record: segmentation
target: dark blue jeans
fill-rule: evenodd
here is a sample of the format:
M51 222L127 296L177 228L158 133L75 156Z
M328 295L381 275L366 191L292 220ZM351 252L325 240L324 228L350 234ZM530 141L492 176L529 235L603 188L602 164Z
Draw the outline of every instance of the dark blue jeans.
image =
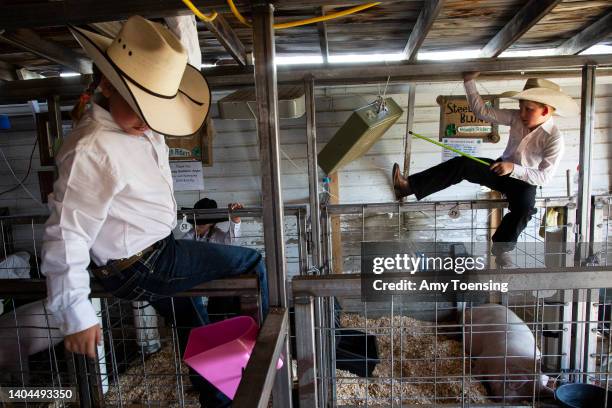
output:
M188 298L184 297L170 298L175 294L192 288L207 281L251 273L257 274L261 292L261 304L264 318L268 310L268 290L266 269L261 254L257 251L249 248L188 240L177 240L171 235L157 243L155 249L130 267L107 278L98 279L105 289L122 299L149 301L158 312L169 322L176 321L177 332L180 350L184 353L191 328L206 324L209 320L206 308L201 301L201 297ZM220 407L229 406L231 401L204 379L191 370L190 378L193 385L200 393L200 402L207 407Z

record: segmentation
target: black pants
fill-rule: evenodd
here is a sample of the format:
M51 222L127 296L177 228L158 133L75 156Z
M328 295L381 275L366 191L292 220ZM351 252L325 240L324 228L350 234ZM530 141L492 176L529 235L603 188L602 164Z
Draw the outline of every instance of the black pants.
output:
M421 199L429 195L465 180L477 184L483 185L506 195L509 205L509 211L503 218L491 240L499 245L494 245L494 251L505 251L513 249L520 234L525 228L529 221L536 212L534 208L536 192L536 186L527 183L509 176L500 176L496 174L483 164L474 161L465 157L456 157L422 172L409 176L409 183L417 199ZM490 163L494 163L493 159L481 158Z

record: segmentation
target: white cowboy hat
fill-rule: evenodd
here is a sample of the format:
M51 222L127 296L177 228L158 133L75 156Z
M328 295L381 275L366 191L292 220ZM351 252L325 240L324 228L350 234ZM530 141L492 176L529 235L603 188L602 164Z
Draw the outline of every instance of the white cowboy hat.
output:
M76 27L69 27L72 33L103 74L120 94L153 131L170 136L186 136L194 134L201 128L209 111L211 95L208 83L198 68L187 64L187 54L177 37L161 24L155 23L138 16L133 16L128 19L117 36L113 39Z
M551 106L555 109L555 113L561 116L573 116L579 114L579 108L575 101L569 96L562 92L561 88L553 82L545 79L533 78L529 78L526 82L522 92L513 91L505 92L500 95L501 98L507 98L519 100L527 100L542 103Z

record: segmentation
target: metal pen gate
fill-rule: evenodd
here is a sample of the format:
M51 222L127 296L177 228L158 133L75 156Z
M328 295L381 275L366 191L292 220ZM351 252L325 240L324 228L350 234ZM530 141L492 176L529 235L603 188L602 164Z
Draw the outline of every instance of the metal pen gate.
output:
M177 340L177 330L181 329L173 312L173 321L164 322L147 302L129 302L114 298L93 282L91 299L100 319L104 342L97 350L98 357L95 361L66 352L60 342L64 339L44 305L46 287L39 273L39 261L43 223L48 216L38 215L4 216L0 220L5 258L21 251L30 255L31 265L3 265L0 271L0 295L6 308L0 318L0 369L2 386L28 387L71 387L78 390L79 406L199 406L197 393L191 388L187 368L180 355ZM266 401L270 394L269 379L263 384L259 380L263 378L274 378L276 371L269 363L278 360L280 351L273 347L289 333L287 316L283 309L272 309L261 330L262 343L257 343L245 372L245 378L252 363L257 369L248 383L261 393L259 398ZM258 283L256 277L241 277L208 282L186 293L176 294L174 298L199 296L218 297L237 296L240 300L240 312L250 314L258 308ZM303 206L285 207L287 262L295 273L306 268L306 212ZM261 208L237 210L234 214L243 217L243 234L238 243L263 251ZM212 219L227 215L227 210L185 210L178 213L179 221L183 216ZM238 393L250 392L249 400L253 402L252 388Z
M359 279L349 274L360 271L360 243L364 241L429 240L436 242L460 240L487 244L494 227L494 210L506 206L502 200L474 200L476 201L330 205L322 209L324 269L332 276L301 277L294 280L292 293L295 305L300 403L306 406L374 405L378 404L403 406L422 403L458 403L463 406L480 402L458 393L452 396L437 394L439 384L474 384L464 373L442 376L435 368L440 363L432 359L434 372L424 376L411 376L395 371L394 353L404 354L403 334L407 329L423 331L421 339L438 344L438 336L445 337L440 343L459 351L451 336L465 332L466 326L449 321L449 316L463 313L465 305L431 304L428 310L399 298L392 298L389 305L361 302ZM533 330L542 353L539 365L556 379L605 383L609 376L609 367L603 367L600 362L608 358L600 353L609 343L609 316L597 314L599 292L605 293L605 280L599 280L600 286L583 287L572 283L551 292L538 275L538 268L571 267L575 265L581 271L574 252L576 209L574 197L537 199L537 212L520 238L513 256L513 262L522 268L530 268L535 275L523 277L521 283L526 289L506 294L490 301L505 305L516 313ZM394 352L388 352L387 371L377 378L344 378L335 371L338 363L335 352L347 329L362 331L361 342L367 343L370 334L382 340ZM433 395L405 399L398 384L412 386L415 382L433 385ZM346 400L347 382L358 385L351 391L363 397ZM384 390L384 397L369 398L369 393ZM481 405L489 403L485 395L479 395ZM465 358L464 354L446 360L457 364L456 358ZM418 362L426 358L403 358L407 361ZM608 335L601 338L602 328ZM601 355L596 358L595 348Z

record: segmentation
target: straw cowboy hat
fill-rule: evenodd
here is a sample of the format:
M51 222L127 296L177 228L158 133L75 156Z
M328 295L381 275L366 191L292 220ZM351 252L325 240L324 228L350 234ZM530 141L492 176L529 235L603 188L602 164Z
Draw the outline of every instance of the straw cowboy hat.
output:
M72 33L103 74L132 108L146 123L153 131L170 136L188 136L198 131L204 122L209 111L211 95L207 81L201 73L199 68L187 64L187 53L177 37L161 24L155 23L138 16L134 16L128 19L117 36L113 39L76 27L69 27Z
M555 109L555 113L561 116L573 116L578 114L579 108L573 99L564 93L558 85L551 81L545 79L533 78L529 78L526 82L522 92L512 91L502 93L499 97L520 100L527 100L542 103L551 106Z

